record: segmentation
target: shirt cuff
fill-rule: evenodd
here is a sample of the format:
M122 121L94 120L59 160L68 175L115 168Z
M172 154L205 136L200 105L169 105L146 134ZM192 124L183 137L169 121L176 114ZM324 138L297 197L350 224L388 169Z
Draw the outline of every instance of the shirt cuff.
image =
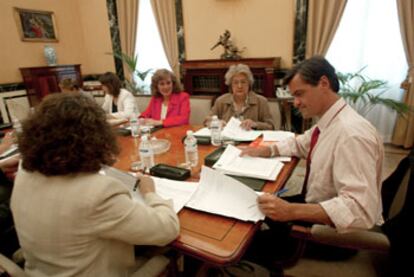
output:
M319 203L327 214L335 226L336 230L340 233L344 233L352 229L352 224L354 221L354 216L345 204L337 197L332 199Z

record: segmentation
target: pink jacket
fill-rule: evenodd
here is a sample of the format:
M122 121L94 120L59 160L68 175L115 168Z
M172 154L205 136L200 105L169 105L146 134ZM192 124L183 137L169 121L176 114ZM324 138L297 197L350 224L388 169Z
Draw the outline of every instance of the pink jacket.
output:
M181 125L189 124L190 110L190 102L188 93L184 92L180 92L171 94L171 95L167 111L166 117L163 121L163 127L169 127ZM161 106L163 101L163 97L154 97L154 95L151 99L147 108L140 116L142 118L151 118L156 120L160 120L161 112Z

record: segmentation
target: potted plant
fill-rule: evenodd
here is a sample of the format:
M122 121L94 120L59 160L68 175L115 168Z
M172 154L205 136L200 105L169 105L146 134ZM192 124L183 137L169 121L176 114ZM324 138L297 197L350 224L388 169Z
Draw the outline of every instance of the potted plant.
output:
M340 84L340 89L339 94L348 102L364 117L377 105L382 105L400 115L403 115L410 111L409 106L399 101L393 99L381 97L388 89L386 81L368 78L361 73L365 68L365 67L355 73L342 73L338 72L337 74Z
M135 95L140 94L145 94L147 88L144 81L148 74L151 73L152 69L149 69L145 71L139 71L137 68L138 55L130 56L122 51L118 51L113 53L107 53L112 55L116 58L121 60L123 64L126 65L130 75L130 78L126 78L124 82L125 88L131 92ZM135 80L134 76L138 76L138 84Z

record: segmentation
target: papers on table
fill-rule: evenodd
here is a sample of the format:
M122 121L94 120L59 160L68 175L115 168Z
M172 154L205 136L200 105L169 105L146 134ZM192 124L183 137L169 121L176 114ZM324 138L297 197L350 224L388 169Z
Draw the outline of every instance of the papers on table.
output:
M176 181L160 178L152 177L154 181L156 193L163 198L167 200L171 199L173 202L175 212L178 213L190 199L196 190L198 183L192 182L188 182ZM125 185L126 185L133 199L138 202L145 203L142 196L139 192L139 190L133 192L133 188L137 179L137 178L129 174L116 169L111 167L103 167L99 174L110 176L119 180Z
M227 145L226 149L217 162L212 167L224 173L239 176L244 176L274 181L279 173L283 167L283 163L279 161L275 160L268 161L270 160L266 158L252 157L246 156L240 157L241 150L231 145Z
M154 181L156 189L156 193L165 199L172 199L174 204L174 209L177 213L185 206L198 210L225 216L247 221L251 221L256 222L265 218L259 209L256 201L258 194L252 189L240 182L215 170L203 166L199 183L195 182L175 181L162 178L152 177ZM110 176L119 180L129 189L134 200L146 204L138 191L132 191L137 178L129 174L123 172L111 167L104 167L99 173L103 175Z
M273 142L277 141L281 141L295 136L296 135L292 132L284 131L263 131L263 141L273 141Z
M186 206L194 209L247 221L257 222L259 220L263 220L265 216L259 209L257 203L257 196L256 192L233 178L224 175L219 172L204 166L203 165L198 188Z
M127 122L129 120L122 118L107 118L107 120L108 124L112 126L119 125L119 124Z
M102 175L104 175L112 177L119 180L122 183L127 187L130 193L132 198L136 201L141 203L145 203L142 196L139 192L137 189L137 191L133 191L137 178L133 176L132 175L121 171L112 167L106 166L105 166L98 172Z
M173 200L174 209L177 214L189 201L197 189L199 184L196 182L176 181L163 178L152 177L155 183L156 193L165 199L169 199Z
M240 120L233 117L227 122L227 123L225 127L222 132L222 136L228 138L239 141L252 141L254 140L262 134L262 131L251 130L247 131L240 127L241 122Z
M262 131L252 130L248 130L250 131L245 130L240 127L241 121L233 117L232 117L226 125L222 131L221 135L222 135L223 139L228 139L238 141L252 141L254 140L262 134ZM211 130L206 127L199 130L194 133L195 136L204 137L211 137Z

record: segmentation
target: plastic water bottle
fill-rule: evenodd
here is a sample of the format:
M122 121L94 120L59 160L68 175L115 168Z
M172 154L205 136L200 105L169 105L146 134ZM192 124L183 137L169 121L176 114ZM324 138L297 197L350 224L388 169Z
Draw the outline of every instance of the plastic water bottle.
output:
M186 137L184 141L185 151L185 157L186 163L190 165L192 167L196 167L198 163L198 158L199 160L198 154L197 139L193 136L193 131L189 130L188 129Z
M221 144L221 122L218 118L217 115L214 115L210 124L211 136L211 144L215 146L220 146Z
M132 137L137 138L135 137L139 137L140 129L138 118L138 115L135 108L134 111L131 116L129 122L130 120L131 133Z
M154 155L153 150L151 146L151 143L146 135L145 135L141 137L141 142L139 146L139 153L141 161L144 167L146 172L148 172L150 168L154 166Z

